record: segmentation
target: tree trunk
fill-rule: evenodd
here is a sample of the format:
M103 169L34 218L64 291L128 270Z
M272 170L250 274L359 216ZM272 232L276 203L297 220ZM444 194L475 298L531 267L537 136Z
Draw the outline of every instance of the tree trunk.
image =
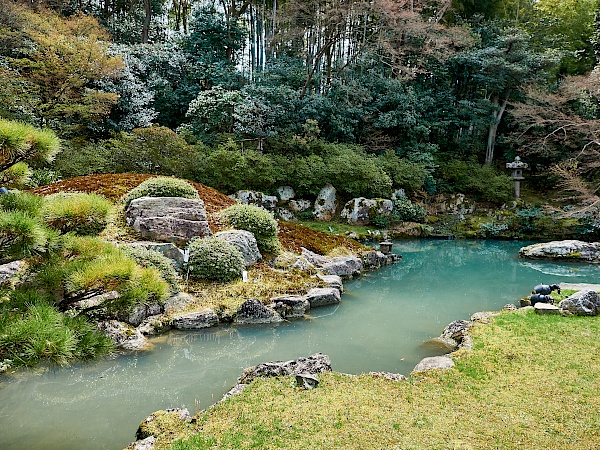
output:
M504 99L500 108L496 108L493 113L493 119L489 127L487 144L485 162L486 165L491 165L493 161L495 143L497 131L499 125L501 121L503 115L506 109L510 93L507 93ZM494 103L498 106L499 99L496 99Z
M141 36L142 43L148 43L149 33L149 29L151 20L152 6L150 0L144 0L144 6L145 14L143 26L142 31L142 38Z

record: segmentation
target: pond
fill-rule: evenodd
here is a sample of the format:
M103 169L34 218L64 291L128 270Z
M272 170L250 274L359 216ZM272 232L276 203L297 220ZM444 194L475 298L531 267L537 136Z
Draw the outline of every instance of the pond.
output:
M341 304L312 310L309 319L269 326L222 327L194 332L172 332L153 340L154 350L118 356L90 364L46 371L24 371L0 378L0 449L120 449L132 441L138 424L153 411L171 407L187 407L192 413L217 401L233 385L244 368L266 361L291 359L320 352L330 355L334 371L350 373L385 371L408 374L421 358L433 354L421 343L439 335L446 325L455 319L468 319L473 312L500 309L507 303L517 304L520 297L527 295L535 284L566 282L600 282L600 267L592 265L520 261L517 256L523 242L414 240L396 242L394 251L404 256L400 263L346 283Z

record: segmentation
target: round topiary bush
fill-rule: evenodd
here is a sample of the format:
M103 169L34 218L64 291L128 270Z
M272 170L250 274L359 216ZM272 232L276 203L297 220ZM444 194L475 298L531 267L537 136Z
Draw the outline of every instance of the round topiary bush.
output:
M189 263L191 268L190 275L196 279L205 279L221 281L230 281L241 276L245 266L245 261L241 252L234 246L225 241L212 237L207 238L195 238L189 242L190 256Z
M279 252L281 247L277 237L278 229L278 225L277 221L271 213L264 209L256 206L251 205L235 204L225 209L221 212L221 216L227 224L234 228L248 231L254 234L259 248L263 252L272 254Z
M73 192L62 192L47 196L42 207L42 216L45 223L50 227L63 233L73 232L79 235L93 235L98 233L106 227L112 203L104 197L93 193Z
M142 267L152 267L157 269L164 281L168 283L170 288L170 292L174 293L178 291L179 276L172 261L167 257L157 251L152 250L141 247L131 246L123 248L124 253Z
M180 197L194 199L199 197L198 193L194 187L184 180L166 177L151 178L146 180L126 194L124 198L125 203L125 207L129 206L130 202L135 199L146 196L153 197Z

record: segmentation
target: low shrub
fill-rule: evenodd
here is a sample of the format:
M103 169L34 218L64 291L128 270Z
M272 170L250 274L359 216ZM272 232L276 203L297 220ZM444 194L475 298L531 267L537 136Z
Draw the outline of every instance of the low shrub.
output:
M198 193L194 187L184 180L166 177L155 177L146 180L126 194L124 199L126 208L132 200L145 196L154 197L180 197L194 199L200 198L199 197Z
M43 251L48 241L49 231L39 220L21 211L6 211L0 213L0 262L5 262L31 256L38 252Z
M196 238L189 242L190 256L190 274L192 278L222 281L230 281L240 277L245 267L245 261L243 256L239 250L234 246L228 242L212 237L207 238Z
M393 202L393 208L391 216L391 222L422 222L425 217L425 209L420 205L412 203L411 200L406 197L398 197Z
M12 191L7 194L0 195L0 211L20 211L27 214L32 217L36 217L39 215L44 199L39 196L25 192L19 191Z
M168 283L170 288L170 292L173 293L178 290L179 276L172 261L161 253L141 247L125 247L123 250L127 256L131 258L142 268L149 267L155 268L159 272L162 279Z
M487 201L492 203L499 204L512 200L514 192L512 179L506 175L500 173L491 166L482 166L474 162L461 161L457 160L446 164L442 164L440 168L442 177L448 185L452 187L453 191L468 194L480 201Z
M235 204L221 211L221 216L227 224L234 228L251 232L255 237L259 250L271 254L280 252L280 245L277 237L278 229L278 222L270 212L262 208L256 206L250 205Z
M71 192L60 192L62 193L53 194L46 197L42 209L42 215L46 224L52 228L62 233L73 232L79 235L93 235L98 233L104 229L108 222L108 217L112 206L111 202L102 196L93 193Z

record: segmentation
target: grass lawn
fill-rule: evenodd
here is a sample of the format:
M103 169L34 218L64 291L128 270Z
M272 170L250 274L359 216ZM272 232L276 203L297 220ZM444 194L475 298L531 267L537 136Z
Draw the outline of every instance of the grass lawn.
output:
M455 356L455 368L411 376L408 381L394 382L363 375L355 376L336 373L320 375L321 384L317 389L309 391L296 387L293 377L257 379L239 395L197 416L197 424L179 425L158 436L158 448L181 449L225 448L290 449L512 449L591 449L600 447L600 342L600 317L539 316L527 309L498 315L491 324L473 327L474 349Z

